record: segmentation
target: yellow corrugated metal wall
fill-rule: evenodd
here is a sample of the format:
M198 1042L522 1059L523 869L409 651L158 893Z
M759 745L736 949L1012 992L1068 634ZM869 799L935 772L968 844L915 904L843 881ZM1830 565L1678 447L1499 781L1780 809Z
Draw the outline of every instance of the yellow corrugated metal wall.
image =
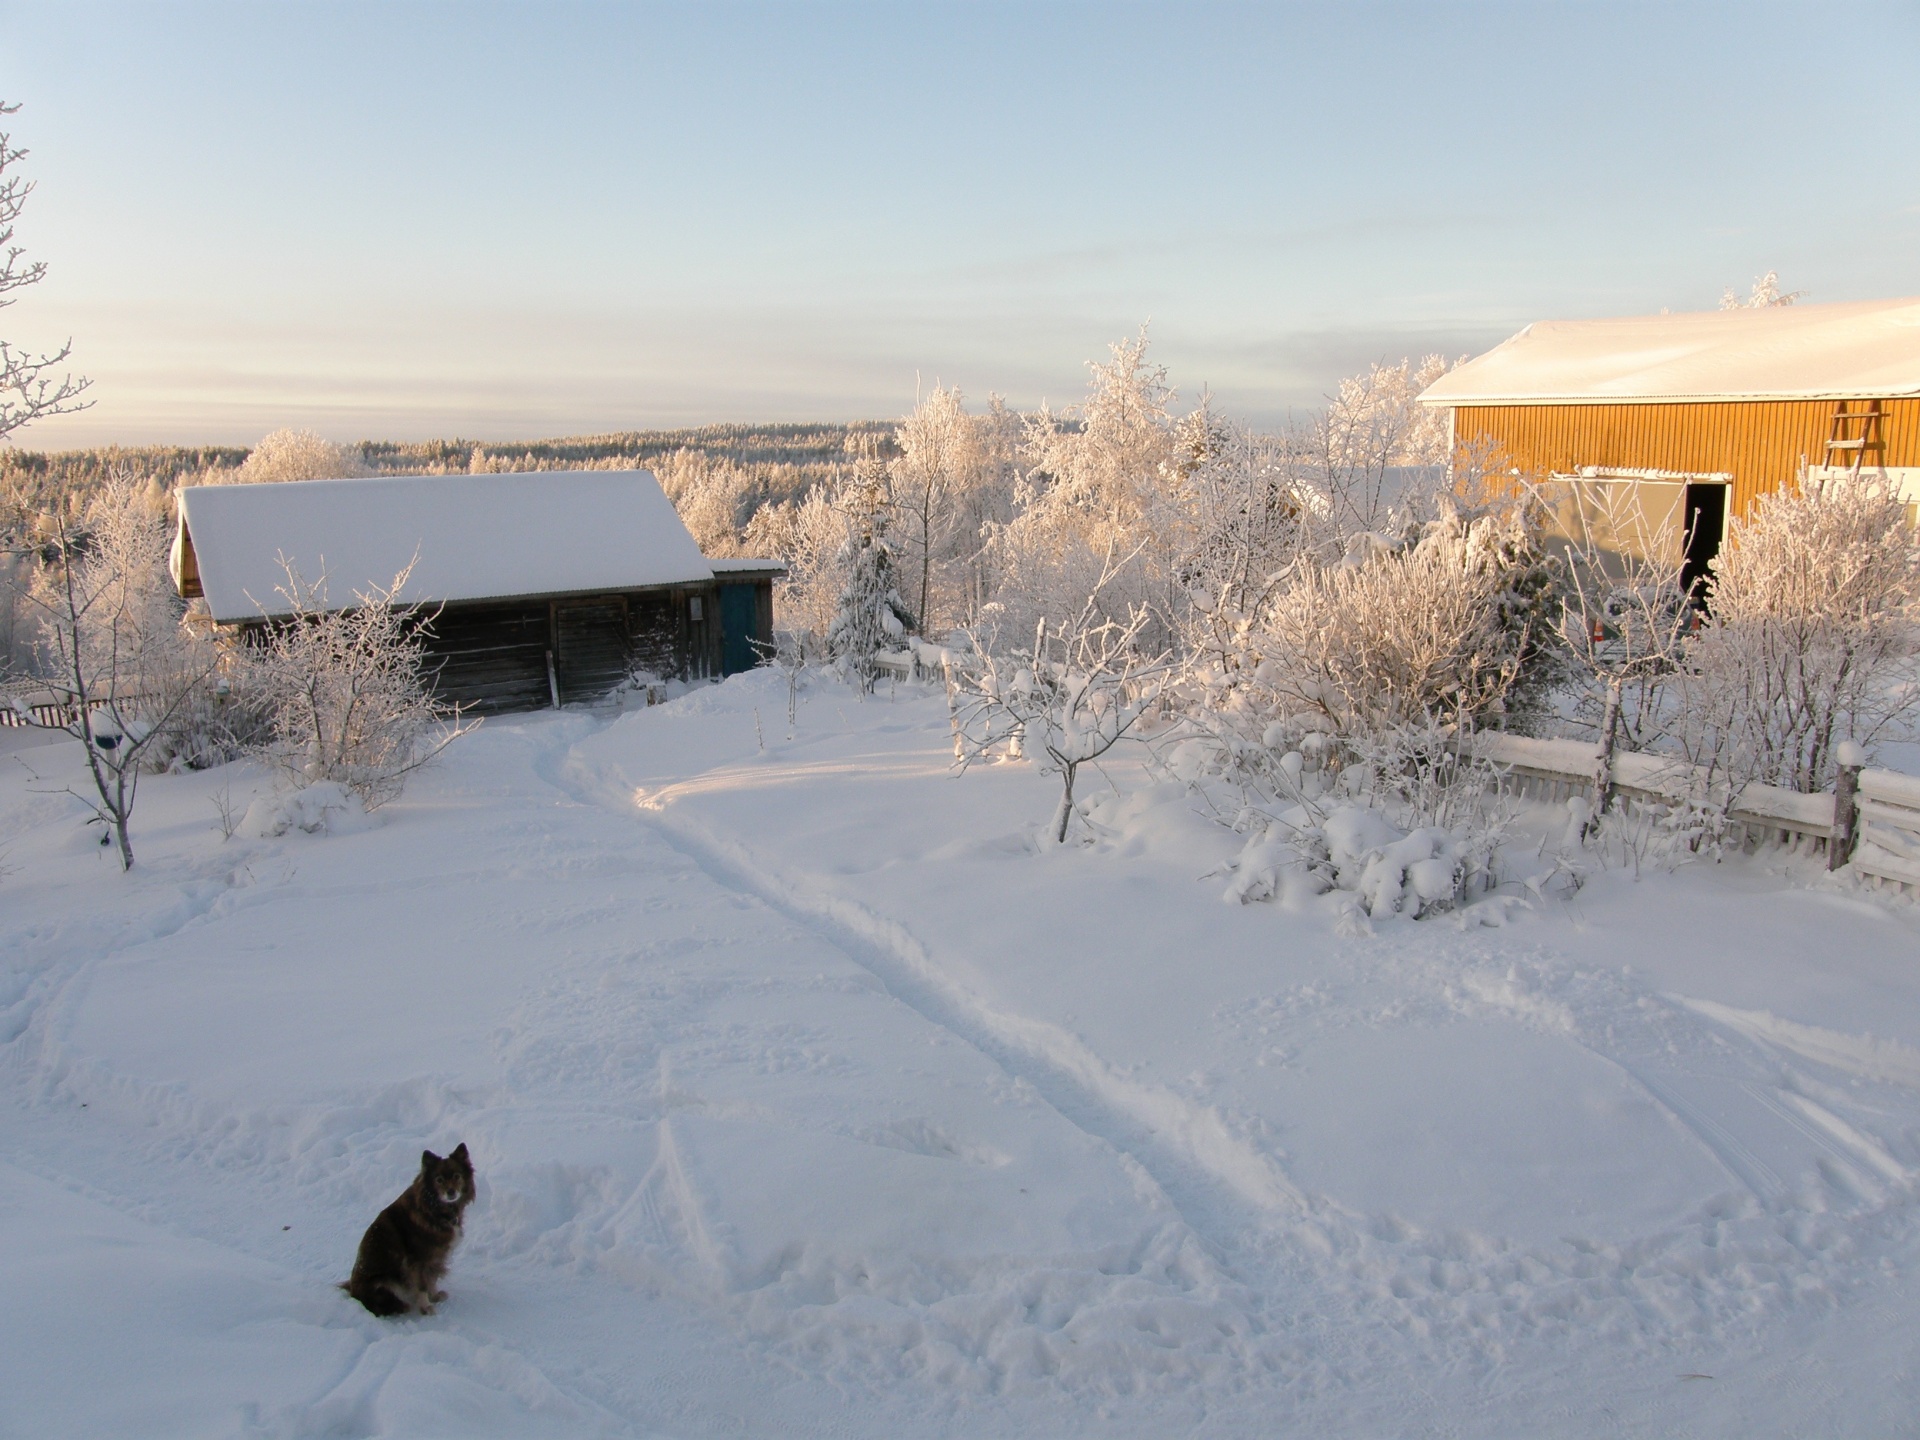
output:
M1592 466L1734 475L1732 514L1746 515L1756 496L1793 481L1801 464L1823 465L1836 401L1554 404L1457 407L1453 413L1456 448L1494 450L1525 474L1540 476ZM1891 466L1920 466L1920 399L1883 400L1881 435L1887 447L1879 462Z

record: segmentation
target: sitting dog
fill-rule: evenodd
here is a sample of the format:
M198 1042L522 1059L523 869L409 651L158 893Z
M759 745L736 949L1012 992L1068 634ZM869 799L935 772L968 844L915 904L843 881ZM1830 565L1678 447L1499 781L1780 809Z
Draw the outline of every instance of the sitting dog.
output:
M446 1270L451 1251L461 1236L463 1212L474 1198L474 1174L464 1142L445 1158L423 1151L420 1170L410 1186L373 1221L362 1238L350 1279L340 1287L376 1316L388 1317L411 1312L431 1314L447 1294L437 1287Z

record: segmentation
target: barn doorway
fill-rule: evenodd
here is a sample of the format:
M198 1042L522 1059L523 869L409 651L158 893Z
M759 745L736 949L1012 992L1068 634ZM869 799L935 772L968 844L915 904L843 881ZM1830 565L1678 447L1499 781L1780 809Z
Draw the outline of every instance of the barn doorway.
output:
M620 597L556 605L554 626L555 646L555 680L559 704L564 705L601 699L628 678L630 660L626 606Z
M1710 564L1719 552L1725 536L1730 486L1722 482L1688 483L1685 493L1684 526L1684 557L1681 579L1687 593L1696 606L1704 609L1708 601L1711 581Z

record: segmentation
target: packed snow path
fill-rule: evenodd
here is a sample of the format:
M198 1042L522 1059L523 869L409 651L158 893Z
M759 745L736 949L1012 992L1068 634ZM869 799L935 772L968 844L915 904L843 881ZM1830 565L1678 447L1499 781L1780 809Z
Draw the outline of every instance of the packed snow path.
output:
M56 789L71 761L57 745L20 749L6 790L1 884L0 1429L63 1434L1093 1435L1787 1433L1900 1433L1917 1400L1914 1176L1920 1169L1920 950L1910 908L1792 887L1754 861L1641 882L1603 876L1575 902L1491 931L1406 922L1348 941L1323 912L1223 905L1210 872L1234 842L1150 786L1104 809L1097 847L1036 849L1051 782L1018 765L952 778L939 698L813 690L789 739L776 678L756 674L611 723L572 714L488 723L360 833L222 841L211 797L268 788L253 769L154 779L142 796L135 875L121 879ZM471 1146L482 1186L439 1316L383 1324L334 1291L366 1221L405 1184L423 1146Z

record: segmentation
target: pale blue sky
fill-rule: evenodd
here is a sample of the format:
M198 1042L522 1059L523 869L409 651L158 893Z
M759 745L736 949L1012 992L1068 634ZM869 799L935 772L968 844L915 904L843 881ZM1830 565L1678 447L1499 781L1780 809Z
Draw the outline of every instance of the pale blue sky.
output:
M1769 267L1817 301L1920 294L1920 10L1914 6L878 4L640 5L101 5L0 2L0 95L26 103L11 125L39 185L18 236L54 273L0 320L0 335L36 344L71 336L99 405L19 435L28 448L139 440L245 442L286 423L344 438L450 435L498 439L692 423L895 415L935 379L1024 405L1077 397L1087 359L1150 318L1155 352L1186 397L1207 384L1230 412L1273 423L1370 359L1482 349L1531 319L1704 308Z

